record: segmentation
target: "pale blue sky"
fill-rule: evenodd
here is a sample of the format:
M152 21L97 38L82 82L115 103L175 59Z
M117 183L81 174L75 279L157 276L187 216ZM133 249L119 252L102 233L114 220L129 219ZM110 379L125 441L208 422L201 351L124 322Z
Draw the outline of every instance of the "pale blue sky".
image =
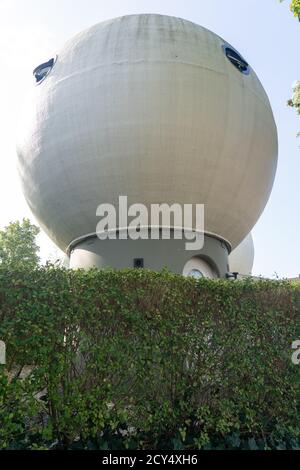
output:
M238 49L256 71L269 96L277 124L279 136L279 161L276 179L272 194L265 211L253 231L256 253L255 258L254 273L271 276L276 272L280 276L294 277L300 273L300 209L300 139L296 140L296 134L300 127L300 118L285 104L290 95L292 82L300 77L300 24L289 11L288 0L281 5L278 0L105 0L0 0L0 127L1 131L0 146L0 195L1 201L0 228L12 220L31 215L22 196L15 168L15 130L22 101L27 89L31 86L33 68L53 55L69 37L95 23L117 16L136 13L159 13L182 17L204 26L221 36ZM44 234L40 239L43 257L53 250L53 246Z

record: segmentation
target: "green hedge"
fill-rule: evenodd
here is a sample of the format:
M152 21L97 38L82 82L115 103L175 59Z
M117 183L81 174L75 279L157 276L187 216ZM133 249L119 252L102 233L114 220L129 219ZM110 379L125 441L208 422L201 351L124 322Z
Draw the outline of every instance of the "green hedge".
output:
M74 271L53 267L41 268L35 271L10 272L0 267L0 338L7 344L7 365L0 367L0 448L57 448L138 449L283 448L299 448L300 428L299 416L300 380L300 366L291 364L292 342L300 338L300 284L283 281L231 281L195 280L166 272L158 273L142 270L106 270Z

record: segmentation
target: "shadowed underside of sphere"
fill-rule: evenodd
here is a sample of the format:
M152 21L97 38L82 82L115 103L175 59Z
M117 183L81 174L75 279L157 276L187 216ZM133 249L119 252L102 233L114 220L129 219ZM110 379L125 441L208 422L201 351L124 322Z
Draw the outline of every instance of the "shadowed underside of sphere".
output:
M95 232L98 219L95 212L100 203L118 204L119 195L128 195L128 204L141 203L148 207L154 203L205 204L205 230L227 241L234 247L240 243L256 222L268 199L275 175L277 159L277 137L275 124L268 99L251 66L248 74L242 73L224 54L225 41L205 28L181 19L157 15L133 15L119 18L96 25L72 38L58 54L52 70L34 89L25 112L18 141L19 169L26 199L33 212L49 236L64 250L76 239Z
M231 272L237 272L242 275L251 275L254 261L254 246L253 239L251 233L230 253L229 259L229 267Z

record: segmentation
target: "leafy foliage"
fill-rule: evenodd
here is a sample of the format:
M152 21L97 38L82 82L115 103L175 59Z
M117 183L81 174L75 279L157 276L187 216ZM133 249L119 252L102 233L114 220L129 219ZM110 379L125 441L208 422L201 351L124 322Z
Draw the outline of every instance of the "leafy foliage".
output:
M300 429L299 420L299 368L291 362L291 343L300 336L300 284L286 281L229 281L185 278L167 272L157 273L144 270L110 270L70 271L56 267L41 267L35 270L9 270L0 265L0 336L7 344L7 365L0 370L0 448L133 449L244 449L299 448Z
M300 114L300 81L298 80L294 83L293 88L293 93L292 98L288 100L287 104L290 106L295 108L298 114ZM300 22L300 0L293 0L290 5L290 9L294 15ZM299 137L300 135L300 131L297 135ZM281 2L284 0L280 0Z
M295 17L297 17L300 22L300 0L292 0L291 5L290 3L290 8Z
M290 4L290 9L294 16L298 18L299 22L300 20L300 0L292 0ZM285 0L280 0L280 2L283 2Z
M288 100L288 105L295 108L298 114L300 115L300 81L296 81L293 86L293 92L292 99Z
M36 237L39 232L39 228L30 223L29 219L23 219L22 223L18 221L14 222L11 222L5 229L0 231L0 265L10 266L13 269L24 268L28 268L32 269L38 266L39 259L38 254L39 248L36 243Z

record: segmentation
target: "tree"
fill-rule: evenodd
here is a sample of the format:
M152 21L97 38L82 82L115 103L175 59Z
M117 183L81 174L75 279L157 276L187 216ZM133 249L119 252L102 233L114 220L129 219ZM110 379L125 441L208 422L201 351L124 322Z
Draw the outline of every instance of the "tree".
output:
M292 0L291 4L290 5L290 9L292 13L293 13L295 17L297 17L300 22L300 0ZM280 2L283 2L285 0L280 0Z
M39 253L39 248L36 242L36 238L40 231L38 227L32 224L29 219L24 218L22 222L18 221L12 222L2 230L0 230L0 264L15 268L21 268L26 267L33 268L37 267L39 260L38 251Z
M300 115L300 82L299 80L294 83L292 88L293 90L293 94L291 99L289 100L288 101L288 105L295 108L298 114ZM299 131L298 136L300 136L300 132Z
M293 0L291 3L290 8L296 18L297 16L299 21L300 21L300 0Z
M299 115L300 115L300 81L298 80L293 84L292 88L293 92L292 98L288 100L287 104L290 106L295 108ZM292 1L290 5L290 9L296 18L297 16L299 21L300 21L300 0L292 0ZM296 135L300 136L300 132ZM280 0L281 2L285 0Z

